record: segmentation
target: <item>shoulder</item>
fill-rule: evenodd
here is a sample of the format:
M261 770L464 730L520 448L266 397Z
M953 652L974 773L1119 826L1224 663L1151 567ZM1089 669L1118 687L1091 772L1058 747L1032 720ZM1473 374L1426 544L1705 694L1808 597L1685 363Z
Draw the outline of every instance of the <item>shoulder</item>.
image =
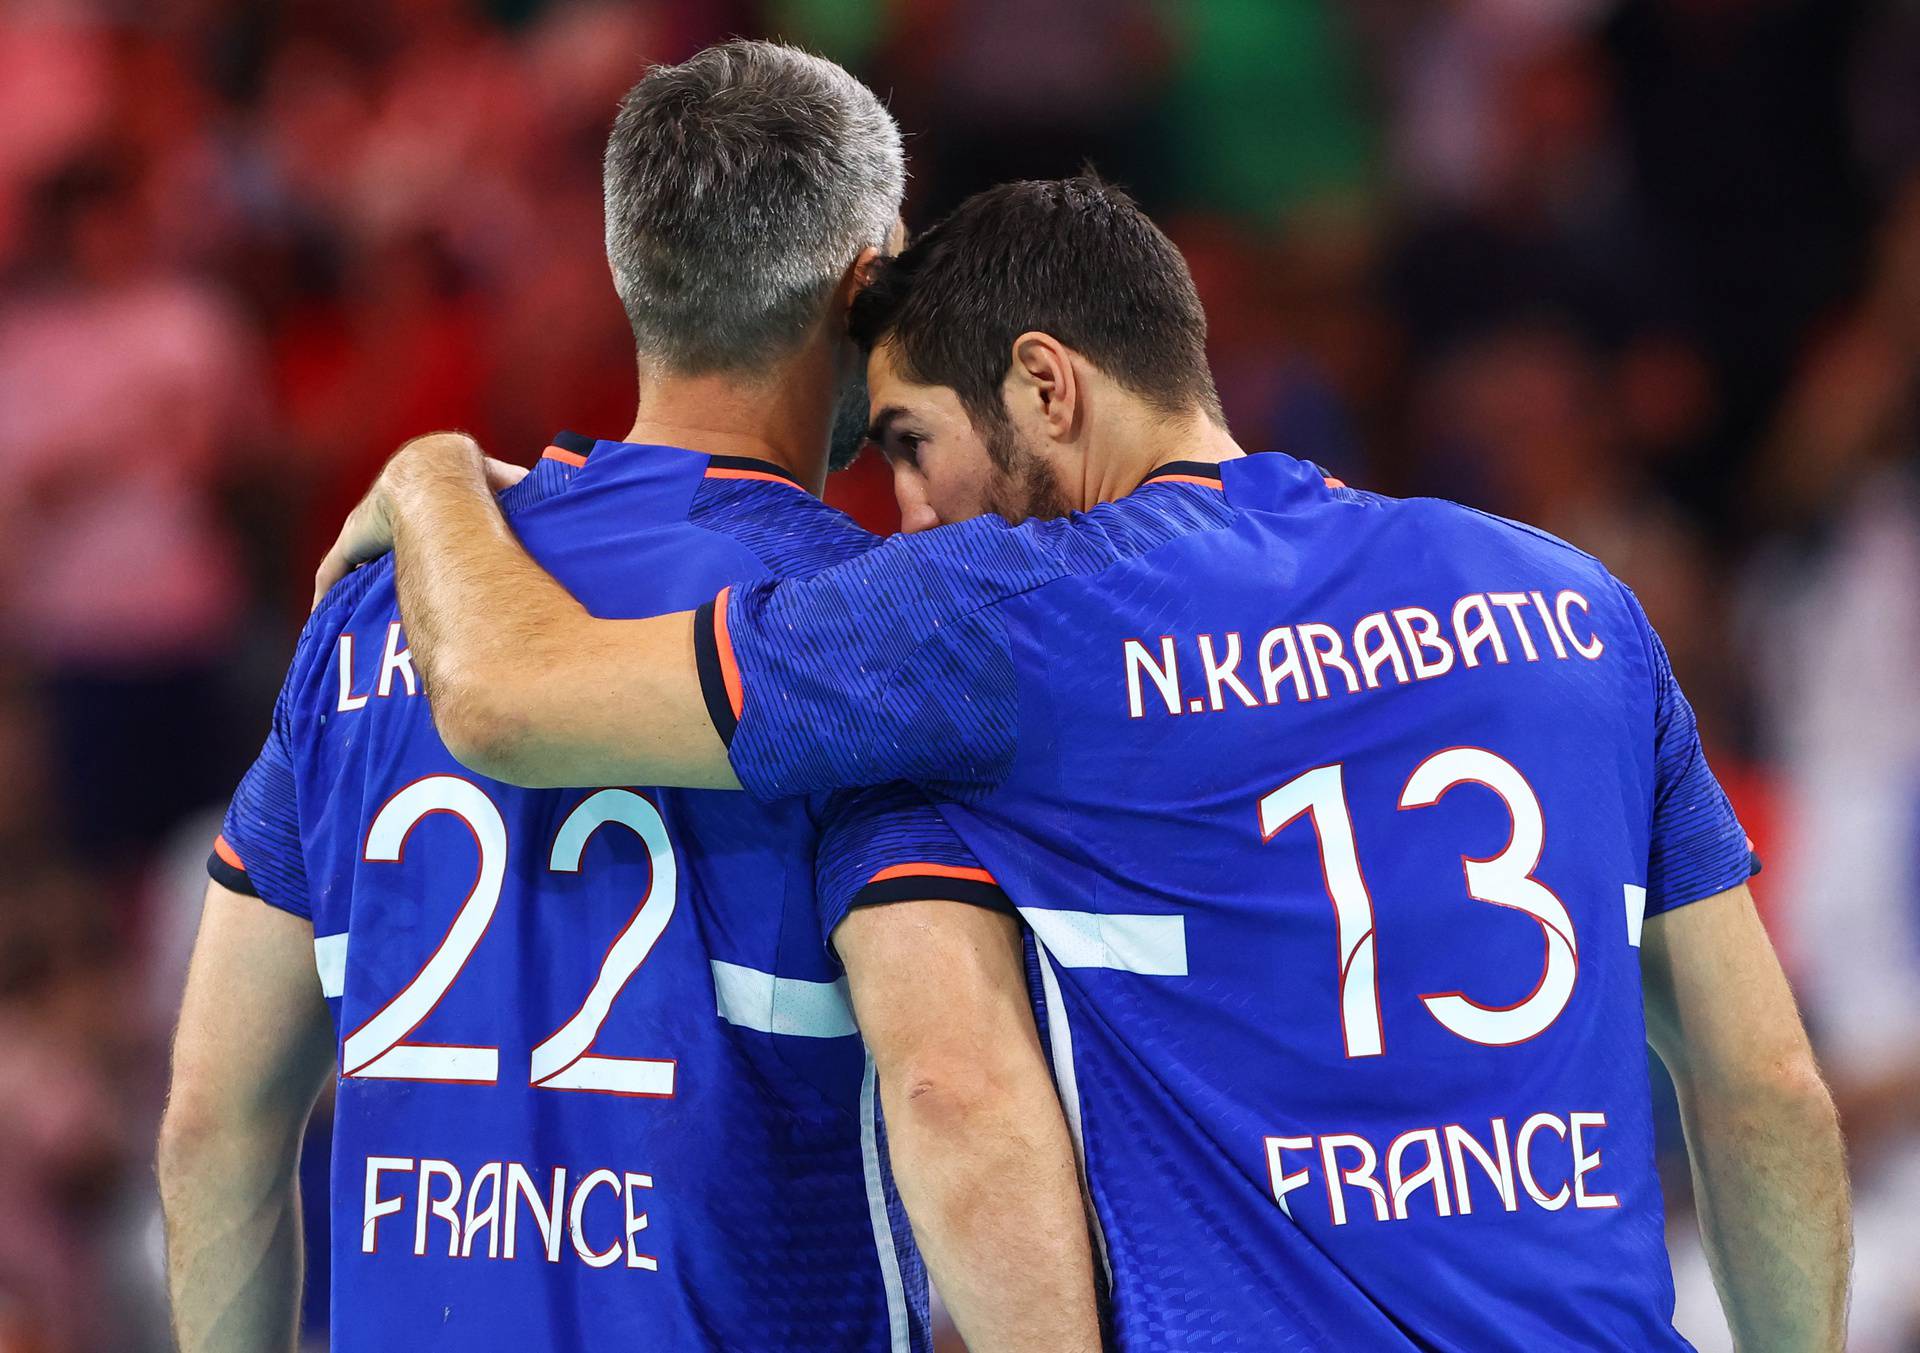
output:
M708 477L696 488L687 522L735 543L775 577L804 577L858 558L875 548L881 541L842 512L794 485L752 478Z
M991 515L913 535L891 537L849 568L834 574L866 590L876 604L910 604L957 616L989 608L1068 579L1084 581L1231 524L1234 512L1217 493L1172 487L1147 489L1068 517L1011 524Z
M1614 581L1605 564L1592 554L1539 527L1445 499L1421 498L1399 500L1405 507L1447 520L1465 535L1595 579Z

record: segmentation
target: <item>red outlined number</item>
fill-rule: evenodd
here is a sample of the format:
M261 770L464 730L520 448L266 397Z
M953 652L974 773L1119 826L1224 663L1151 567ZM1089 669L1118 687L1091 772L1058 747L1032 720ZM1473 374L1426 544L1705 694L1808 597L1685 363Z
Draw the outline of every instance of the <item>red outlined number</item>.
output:
M613 823L627 828L645 844L651 868L648 889L606 955L597 978L579 1009L563 1026L531 1051L530 1081L534 1086L648 1097L672 1097L675 1061L590 1055L590 1048L618 995L648 956L673 914L677 892L676 863L659 810L643 796L626 789L602 789L587 799L561 824L549 864L553 872L577 873L586 843L601 826Z
M436 775L409 784L386 802L370 826L362 858L370 862L401 862L408 835L421 820L438 812L452 815L472 832L479 858L477 877L446 933L417 975L377 1012L344 1039L341 1056L342 1074L353 1077L493 1084L498 1078L498 1049L493 1047L406 1043L407 1038L441 1002L482 938L497 907L504 877L507 848L507 829L496 806L476 785L458 776Z
M1578 949L1571 917L1561 899L1532 876L1544 847L1544 819L1539 799L1521 772L1506 760L1483 748L1456 747L1434 754L1417 768L1401 793L1400 809L1432 806L1457 785L1478 784L1498 796L1509 814L1512 829L1506 847L1488 859L1462 858L1468 895L1477 900L1523 912L1540 926L1546 949L1542 972L1529 996L1506 1007L1484 1005L1459 991L1421 995L1424 1005L1442 1025L1466 1040L1490 1046L1511 1046L1537 1037L1557 1019L1571 999L1578 969Z
M476 784L457 776L437 774L404 787L383 806L370 827L363 855L368 862L401 862L409 833L420 821L437 812L454 816L473 833L479 860L476 879L440 943L408 984L344 1040L341 1053L342 1076L471 1084L497 1084L499 1055L497 1047L416 1043L406 1041L448 993L485 934L500 900L507 862L508 834L498 808ZM677 865L662 817L651 802L629 789L604 789L592 795L570 814L557 833L548 865L553 872L578 873L586 843L601 826L618 823L640 838L648 853L649 884L636 909L611 946L582 1005L559 1029L531 1051L528 1083L537 1088L671 1098L674 1088L674 1060L594 1056L590 1050L616 999L649 954L673 915L677 893Z
M1400 810L1432 806L1459 784L1475 784L1494 792L1507 810L1512 828L1505 848L1487 859L1462 856L1467 894L1476 900L1522 912L1540 927L1546 951L1540 976L1529 995L1509 1006L1486 1005L1460 991L1421 994L1422 1003L1438 1022L1462 1039L1489 1046L1509 1046L1530 1040L1549 1028L1569 1004L1578 974L1578 947L1571 917L1561 899L1533 876L1544 847L1545 824L1538 797L1522 773L1503 757L1481 748L1455 747L1430 756L1410 776L1398 799ZM1371 1057L1383 1052L1373 904L1361 868L1340 764L1307 771L1259 800L1262 840L1268 840L1304 815L1315 829L1325 885L1335 911L1339 1008L1347 1057Z
M1259 809L1263 840L1268 840L1304 815L1311 820L1316 834L1324 880L1335 912L1338 959L1337 979L1343 1036L1348 1058L1379 1056L1384 1050L1375 958L1376 948L1373 905L1362 871L1345 796L1342 766L1337 764L1310 770L1260 799Z

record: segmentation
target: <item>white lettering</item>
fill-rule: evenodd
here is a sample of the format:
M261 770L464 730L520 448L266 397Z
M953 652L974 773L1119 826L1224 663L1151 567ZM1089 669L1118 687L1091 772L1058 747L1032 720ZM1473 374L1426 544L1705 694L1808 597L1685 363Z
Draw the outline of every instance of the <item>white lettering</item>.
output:
M1569 617L1570 606L1577 603L1584 614L1591 616L1591 608L1586 598L1573 590L1563 590L1558 594L1555 604L1555 611L1559 626L1576 652L1590 660L1597 659L1606 649L1595 631L1584 644L1574 632Z
M1475 1138L1459 1125L1447 1124L1444 1129L1454 1182L1454 1190L1459 1212L1464 1216L1472 1212L1471 1196L1467 1179L1464 1156L1470 1153L1491 1180L1507 1212L1518 1211L1518 1202L1511 1158L1507 1126L1503 1116L1491 1120L1496 1156L1490 1156Z
M1439 634L1440 622L1433 612L1419 607L1402 607L1394 610L1392 614L1406 642L1407 651L1411 656L1416 679L1423 680L1444 674L1454 666L1454 651L1452 645ZM1428 652L1437 652L1440 656L1432 661L1423 655Z
M1515 1153L1517 1157L1519 1175L1524 1186L1534 1201L1547 1210L1556 1211L1564 1207L1571 1196L1571 1187L1563 1183L1558 1191L1551 1195L1546 1194L1540 1187L1533 1174L1530 1151L1531 1140L1536 1131L1543 1127L1551 1129L1564 1141L1568 1135L1567 1125L1553 1113L1541 1112L1533 1115L1524 1122L1515 1139Z
M523 1165L510 1162L508 1166L508 1200L505 1223L504 1256L510 1260L516 1258L516 1233L520 1199L524 1198L537 1223L548 1263L558 1263L562 1238L560 1222L566 1181L566 1169L556 1166L552 1175L551 1203L544 1206L531 1175Z
M389 623L377 686L378 696L390 697L395 673L399 675L408 695L413 696L418 694L417 678L412 664L410 647L401 647L401 625L399 621Z
M1528 594L1540 619L1556 658L1564 660L1568 657L1568 651L1543 593L1537 589Z
M1588 1209L1617 1208L1619 1204L1617 1195L1587 1192L1586 1175L1599 1168L1602 1162L1602 1153L1596 1148L1591 1155L1586 1154L1582 1135L1584 1129L1605 1127L1608 1123L1605 1114L1596 1112L1574 1112L1569 1117L1574 1164L1573 1177L1573 1189L1576 1208Z
M653 1181L650 1175L625 1172L624 1187L626 1256L628 1268L658 1271L657 1257L639 1252L634 1242L635 1237L649 1226L649 1217L645 1211L635 1212L635 1189L652 1189Z
M1373 1209L1378 1220L1385 1221L1389 1215L1386 1192L1374 1174L1378 1161L1374 1147L1363 1138L1352 1134L1329 1134L1320 1137L1321 1154L1333 1224L1344 1225L1348 1221L1344 1186L1350 1184L1366 1188L1372 1196ZM1337 1153L1343 1147L1356 1151L1362 1160L1359 1165L1343 1169L1337 1163Z
M1507 611L1515 630L1526 661L1534 662L1539 660L1539 655L1521 612L1528 603L1526 594L1518 592L1496 592L1488 594L1491 602Z
M1344 646L1339 632L1325 624L1310 623L1297 626L1301 643L1305 651L1317 698L1325 698L1328 694L1328 686L1324 673L1325 667L1337 668L1344 677L1349 693L1357 693L1360 689L1360 682L1352 667L1344 657ZM1325 647L1316 644L1315 640L1325 640Z
M400 1197L386 1199L378 1197L379 1175L388 1171L413 1171L415 1164L413 1158L369 1156L366 1163L363 1215L363 1253L377 1253L376 1222L382 1217L400 1212L404 1206L404 1199Z
M1244 706L1252 708L1259 703L1238 675L1236 669L1241 657L1241 638L1239 632L1230 632L1225 637L1226 647L1224 660L1216 661L1212 636L1204 633L1198 639L1210 706L1216 712L1224 707L1223 687L1231 687Z
M1462 597L1455 603L1452 614L1452 624L1461 658L1467 667L1477 667L1480 663L1476 652L1481 644L1490 642L1497 662L1503 664L1509 662L1504 642L1494 620L1485 594L1475 593ZM1469 613L1479 616L1478 622L1469 627L1463 623Z
M423 1158L419 1164L419 1172L414 1253L423 1256L427 1253L426 1246L430 1217L437 1216L446 1221L450 1227L447 1251L449 1257L457 1256L461 1230L461 1220L457 1205L462 1189L460 1172L448 1161ZM435 1178L445 1179L451 1185L445 1198L431 1197L431 1181Z
M1285 1172L1281 1156L1282 1151L1307 1151L1313 1148L1313 1138L1269 1136L1265 1138L1271 1186L1275 1200L1290 1218L1292 1214L1285 1196L1310 1182L1310 1171L1303 1169L1290 1174Z
M1390 661L1397 681L1404 684L1409 679L1406 661L1388 624L1386 613L1376 612L1360 620L1354 631L1354 651L1359 660L1366 686L1370 689L1379 689L1381 683L1378 674L1380 667Z
M1406 1202L1419 1188L1430 1187L1433 1191L1435 1209L1440 1217L1452 1216L1444 1178L1439 1132L1434 1128L1426 1128L1401 1134L1390 1145L1387 1158L1387 1169L1394 1218L1405 1219L1408 1215ZM1408 1147L1417 1142L1425 1148L1425 1163L1412 1174L1402 1174L1402 1158Z
M1296 701L1304 702L1308 697L1305 676L1292 627L1281 627L1270 631L1263 638L1258 654L1265 700L1269 704L1277 703L1279 686L1282 679L1290 679L1293 685ZM1276 667L1271 660L1275 646L1284 646L1286 659Z
M369 693L351 694L354 644L354 635L346 633L339 635L337 647L338 691L337 712L350 712L363 708L371 697Z
M500 1162L487 1162L471 1179L468 1187L461 1252L461 1258L471 1258L479 1229L484 1227L487 1235L487 1258L497 1258L499 1250L499 1220L503 1166ZM475 1211L483 1182L489 1186L485 1209Z
M1158 690L1169 714L1180 714L1179 699L1180 694L1174 643L1172 637L1161 637L1161 660L1157 665L1139 640L1125 640L1124 650L1129 696L1130 717L1137 719L1143 717L1144 707L1140 678L1143 671Z
M593 1251L586 1242L584 1231L584 1214L586 1202L594 1189L603 1183L619 1193L621 1185L620 1177L609 1169L596 1169L583 1180L574 1194L569 1214L569 1232L575 1252L589 1267L600 1268L609 1266L620 1257L622 1246L615 1242L603 1251Z

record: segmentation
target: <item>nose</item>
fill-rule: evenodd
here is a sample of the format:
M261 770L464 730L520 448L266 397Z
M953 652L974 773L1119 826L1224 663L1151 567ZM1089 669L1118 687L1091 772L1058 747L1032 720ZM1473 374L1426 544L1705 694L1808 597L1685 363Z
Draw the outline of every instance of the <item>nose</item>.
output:
M893 467L893 483L903 533L913 533L930 529L940 524L939 518L928 500L923 479L906 465L895 463Z

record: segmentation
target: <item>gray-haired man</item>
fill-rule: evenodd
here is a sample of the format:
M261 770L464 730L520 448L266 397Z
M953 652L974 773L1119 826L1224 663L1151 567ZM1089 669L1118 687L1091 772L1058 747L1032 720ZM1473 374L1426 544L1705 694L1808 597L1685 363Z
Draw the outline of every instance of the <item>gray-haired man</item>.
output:
M334 1348L918 1348L927 1343L924 1290L886 1187L883 1140L926 1261L974 1349L1093 1349L1092 1269L1070 1142L1027 1005L1019 933L1004 897L927 802L902 789L759 808L736 796L636 789L520 790L463 774L436 737L397 617L391 569L378 565L321 599L302 639L266 746L226 817L183 1011L160 1157L176 1327L185 1350L287 1348L299 1284L296 1142L312 1101L336 1062ZM504 503L531 550L604 615L637 617L735 579L799 576L867 550L874 541L817 501L837 399L859 368L843 320L864 268L896 235L903 171L898 131L872 94L831 63L767 43L731 43L648 74L623 104L606 157L607 250L639 351L639 414L623 442L561 440Z

